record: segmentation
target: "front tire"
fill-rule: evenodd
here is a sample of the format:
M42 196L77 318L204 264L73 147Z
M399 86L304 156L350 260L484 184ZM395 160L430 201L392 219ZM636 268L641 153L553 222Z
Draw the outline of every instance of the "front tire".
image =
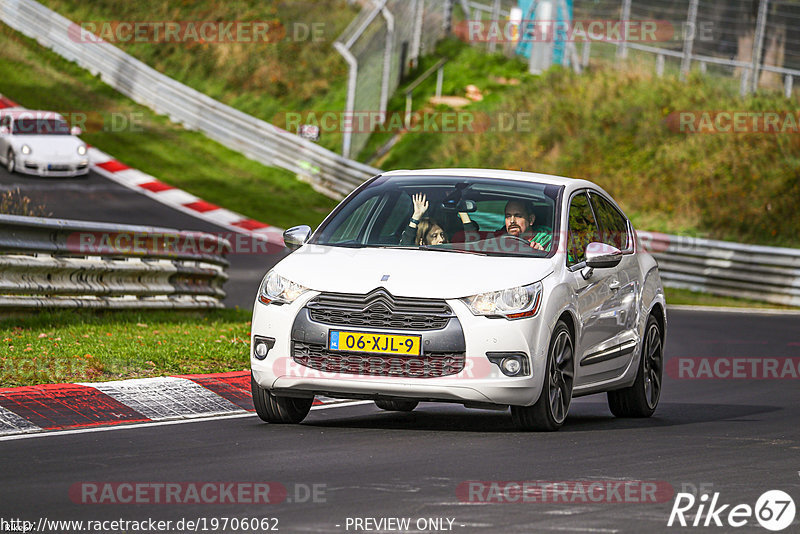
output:
M617 417L634 417L638 418L649 417L654 413L660 398L663 364L663 335L660 325L654 316L650 315L646 325L638 371L634 384L630 387L608 392L608 402L611 412Z
M395 400L384 400L376 400L375 403L377 407L383 410L389 411L412 412L417 406L419 401Z
M255 408L258 415L262 420L269 423L286 424L295 424L299 423L307 416L313 403L314 398L302 398L284 397L276 396L258 385L251 373L251 390Z
M15 155L13 150L9 149L7 155L6 167L9 174L14 174L16 167Z
M558 321L552 335L547 360L547 370L543 382L542 392L537 402L532 406L511 406L512 420L517 427L523 430L548 431L556 431L562 426L566 418L571 401L574 377L574 347L572 337L567 326L563 321Z

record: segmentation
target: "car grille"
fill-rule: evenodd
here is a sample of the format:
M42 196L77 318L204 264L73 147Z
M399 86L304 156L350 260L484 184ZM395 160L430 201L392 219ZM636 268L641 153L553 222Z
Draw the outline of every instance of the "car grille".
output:
M296 363L322 372L393 377L418 378L434 378L457 374L463 370L465 365L465 353L432 353L419 356L400 356L384 354L350 353L330 352L324 344L313 344L294 341L292 348L292 358Z
M399 329L404 330L433 330L445 328L450 317L454 316L452 311L445 301L402 297L395 297L383 289L379 288L365 295L330 293L322 293L307 305L311 319L316 322L332 325Z

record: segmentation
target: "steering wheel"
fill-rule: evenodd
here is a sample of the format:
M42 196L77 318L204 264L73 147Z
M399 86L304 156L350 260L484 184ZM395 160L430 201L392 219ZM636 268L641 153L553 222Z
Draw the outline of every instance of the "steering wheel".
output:
M529 247L531 246L531 242L523 238L509 234L502 234L500 237L502 238L513 239L525 244L525 245Z

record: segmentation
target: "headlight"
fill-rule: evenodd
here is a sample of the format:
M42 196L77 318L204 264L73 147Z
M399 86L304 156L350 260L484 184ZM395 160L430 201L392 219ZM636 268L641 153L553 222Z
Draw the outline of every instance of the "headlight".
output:
M291 303L310 289L298 284L297 284L279 275L273 271L269 271L263 280L259 292L259 301L265 304L274 303Z
M483 293L461 299L469 308L474 315L495 316L502 316L508 319L514 319L534 316L538 311L542 294L542 286L541 281L530 285L515 287L499 291Z
M22 145L21 150L22 154L27 155L31 154L32 150L31 149L28 145Z
M87 147L84 145L80 145L77 150L78 154L82 156L86 154L87 152Z

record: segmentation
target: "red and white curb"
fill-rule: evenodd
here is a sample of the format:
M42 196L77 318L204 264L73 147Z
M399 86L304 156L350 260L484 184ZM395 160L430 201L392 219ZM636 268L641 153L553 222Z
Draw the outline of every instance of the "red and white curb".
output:
M114 425L154 422L248 413L254 411L250 389L250 373L246 371L199 375L185 375L96 383L70 384L53 384L0 389L0 436ZM344 402L318 396L314 402L314 406Z
M246 234L256 238L263 239L269 243L280 247L284 246L282 237L283 229L252 219L210 203L196 196L167 184L150 175L128 166L96 148L90 146L88 152L91 169L106 178L147 196L170 207L234 232ZM0 109L12 107L20 108L21 106L0 94Z

